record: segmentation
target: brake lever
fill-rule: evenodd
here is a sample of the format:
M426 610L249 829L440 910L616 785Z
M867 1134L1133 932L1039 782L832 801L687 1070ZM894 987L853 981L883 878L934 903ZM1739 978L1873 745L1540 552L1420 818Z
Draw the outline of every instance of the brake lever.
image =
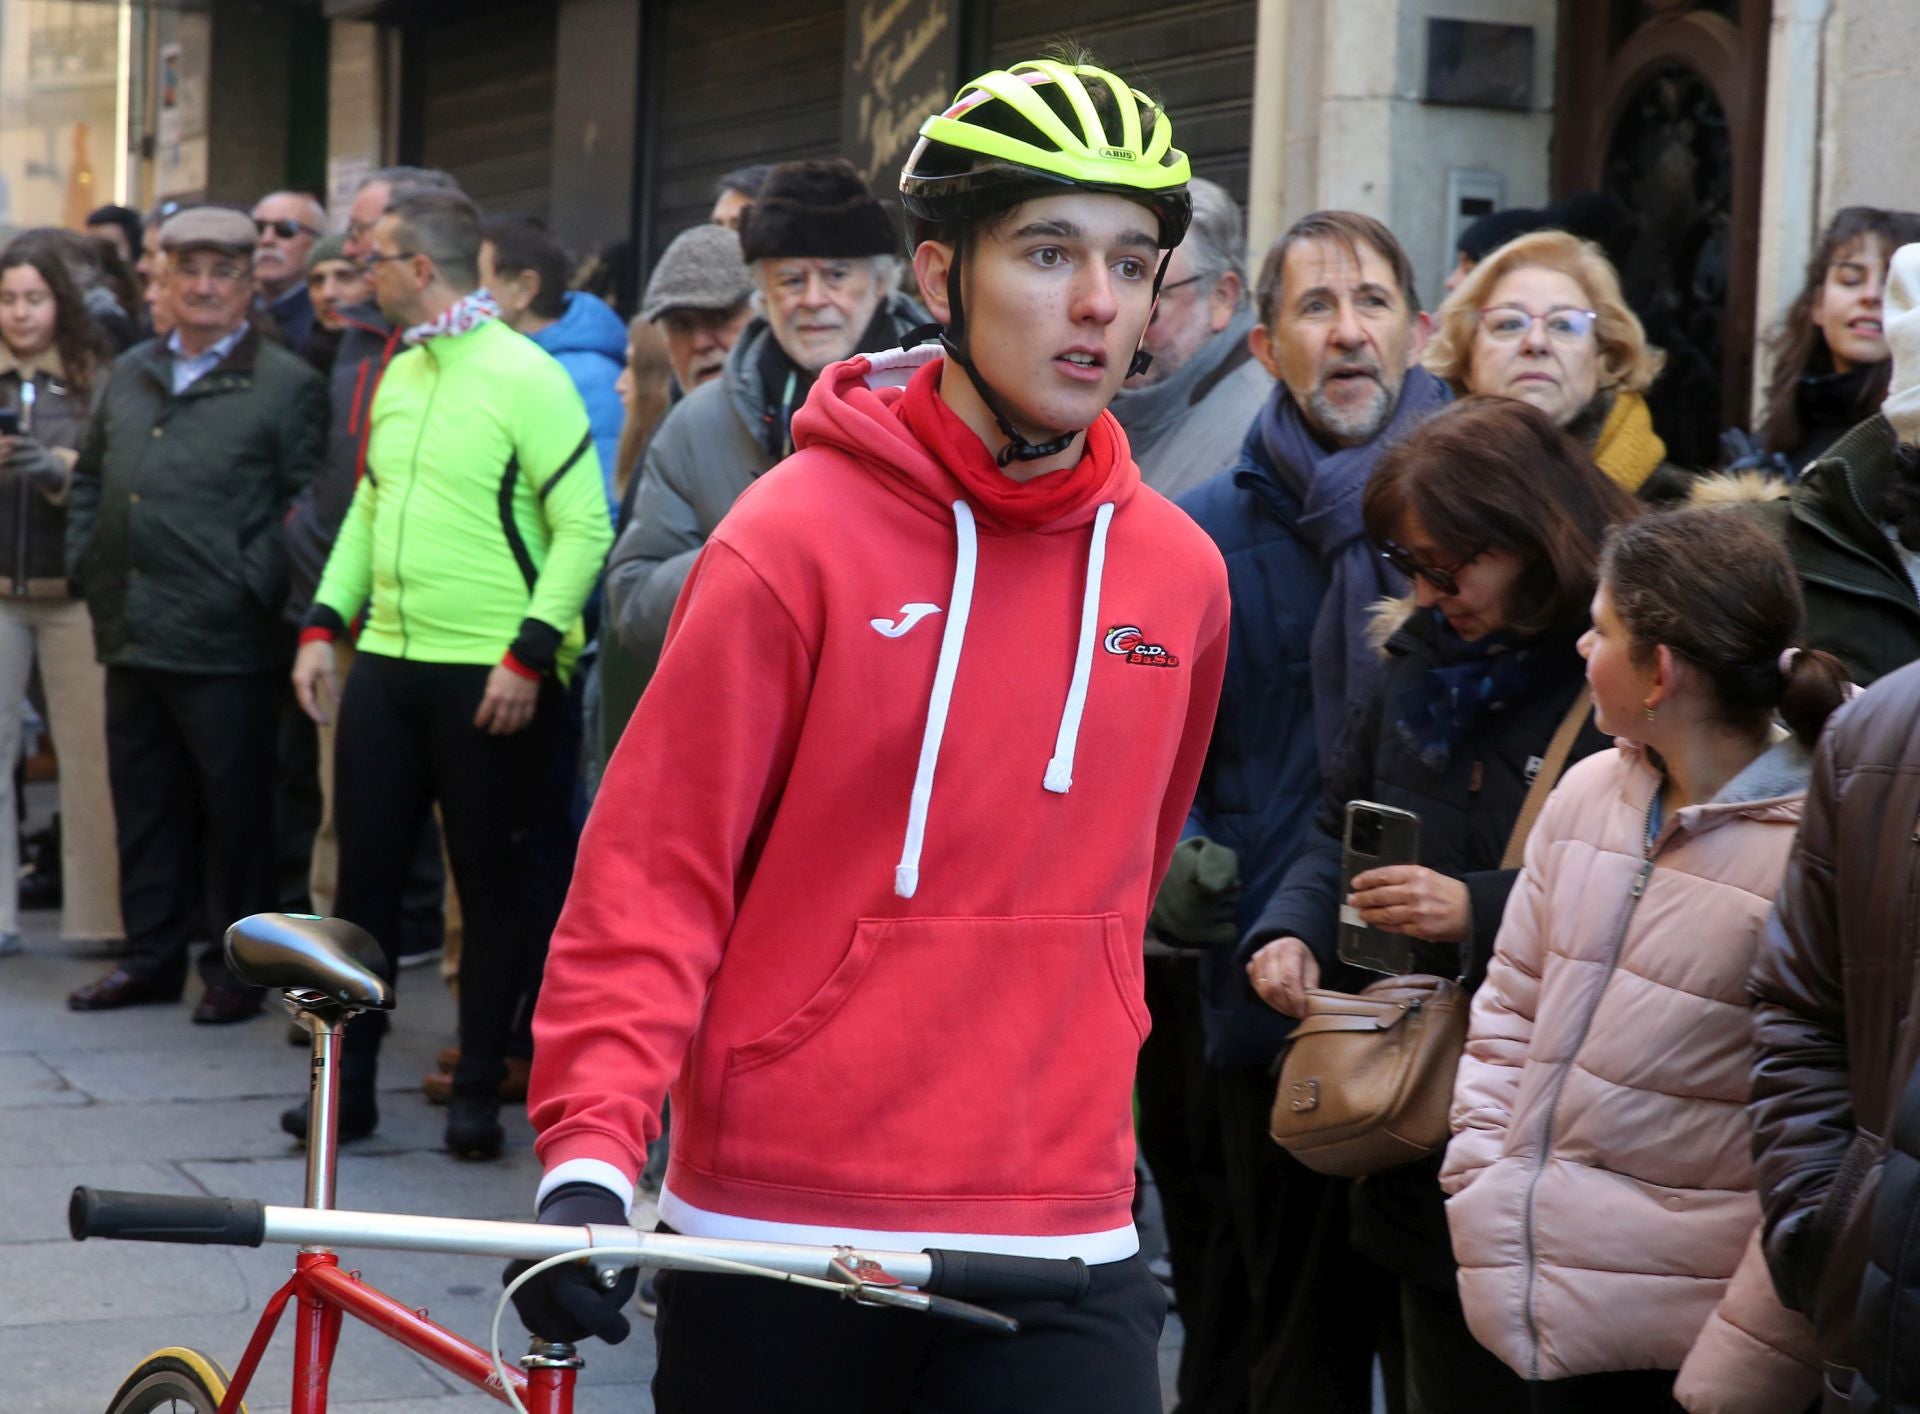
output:
M844 1249L829 1263L834 1279L844 1284L843 1297L862 1305L910 1310L956 1320L1001 1334L1012 1335L1020 1330L1019 1321L988 1309L950 1298L910 1289L872 1260Z

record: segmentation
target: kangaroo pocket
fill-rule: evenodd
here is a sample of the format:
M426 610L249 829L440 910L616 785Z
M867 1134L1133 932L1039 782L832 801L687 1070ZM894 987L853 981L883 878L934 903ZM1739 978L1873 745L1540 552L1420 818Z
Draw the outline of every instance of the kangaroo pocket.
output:
M860 920L838 965L811 999L771 1031L727 1052L718 1158L725 1177L830 1193L920 1197L1097 1197L1131 1184L1131 1091L1136 1055L1148 1029L1135 958L1116 914L1087 916L969 917Z

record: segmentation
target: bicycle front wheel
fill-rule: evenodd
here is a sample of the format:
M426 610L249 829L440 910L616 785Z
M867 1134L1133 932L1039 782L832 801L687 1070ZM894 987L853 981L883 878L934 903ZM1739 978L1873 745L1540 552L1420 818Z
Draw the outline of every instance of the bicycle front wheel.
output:
M107 1414L216 1414L229 1384L226 1371L214 1360L200 1352L185 1347L170 1347L155 1352L140 1363L122 1384L108 1407Z

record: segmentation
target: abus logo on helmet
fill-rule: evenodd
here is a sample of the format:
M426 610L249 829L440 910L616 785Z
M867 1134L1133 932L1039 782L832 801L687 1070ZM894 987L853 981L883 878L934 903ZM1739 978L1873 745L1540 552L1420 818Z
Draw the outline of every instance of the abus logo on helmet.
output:
M1110 147L1101 147L1100 152L1103 157L1130 162L1136 160L1136 154L1126 149Z
M1125 625L1109 628L1103 640L1103 647L1108 653L1121 656L1130 664L1171 668L1179 666L1179 659L1162 645L1147 642L1141 629L1136 626Z

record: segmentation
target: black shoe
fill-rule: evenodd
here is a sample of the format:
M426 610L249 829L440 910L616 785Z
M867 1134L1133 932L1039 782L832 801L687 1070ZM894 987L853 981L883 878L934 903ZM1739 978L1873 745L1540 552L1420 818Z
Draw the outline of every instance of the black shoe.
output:
M340 1142L347 1142L365 1137L374 1131L378 1123L378 1110L374 1086L370 1081L364 1084L343 1084L341 1088L337 1132ZM303 1144L307 1140L309 1128L309 1101L304 1100L282 1112L279 1123L282 1130Z
M200 1000L191 1014L192 1023L200 1025L226 1025L248 1020L262 1012L265 995L264 989L233 983L215 983L207 985Z
M455 1094L449 1101L444 1146L456 1156L465 1159L491 1159L498 1155L504 1143L504 1131L498 1119L499 1099Z
M71 993L66 1001L70 1009L83 1012L111 1010L138 1004L177 1002L183 989L179 983L169 983L131 972L124 968L116 968L103 976Z

